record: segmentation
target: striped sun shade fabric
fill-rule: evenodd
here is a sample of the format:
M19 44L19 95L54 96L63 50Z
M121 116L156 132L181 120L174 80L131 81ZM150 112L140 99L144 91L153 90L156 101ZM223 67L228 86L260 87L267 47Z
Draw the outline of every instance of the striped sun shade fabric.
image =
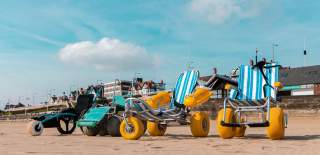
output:
M238 86L238 90L232 90L231 89L229 97L232 99L243 100L253 101L251 100L259 100L263 99L267 97L270 97L275 99L276 97L275 91L273 87L274 83L279 81L279 75L278 77L279 70L279 66L278 66L274 63L272 64L266 64L264 69L263 70L263 71L266 76L268 82L267 83L265 79L259 68L245 65L240 66L240 74L238 80L239 85ZM272 87L267 84L268 83L273 86Z
M195 87L196 87L199 76L199 71L193 70L189 71L186 71L180 74L176 83L174 93L174 98L175 102L179 103L180 104L184 104L185 95L186 96L190 94L194 91Z

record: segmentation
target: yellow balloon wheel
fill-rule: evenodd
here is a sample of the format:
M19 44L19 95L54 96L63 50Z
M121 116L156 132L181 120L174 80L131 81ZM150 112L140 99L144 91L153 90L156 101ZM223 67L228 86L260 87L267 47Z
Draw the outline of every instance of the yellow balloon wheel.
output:
M284 137L285 133L284 115L283 110L281 108L277 108L277 107L275 108L271 108L270 110L269 127L267 127L267 135L270 139L275 140L282 139Z
M237 137L244 137L246 129L246 126L244 125L240 127L236 127L235 129L235 133L234 136ZM242 120L241 118L240 122L244 122L243 118ZM238 118L236 119L237 121L238 123Z
M160 124L156 122L152 122L148 121L147 124L147 130L151 137L152 136L163 136L165 134L166 130L166 126L164 125L160 125Z
M204 112L197 112L193 114L190 121L191 121L190 127L192 135L195 137L207 137L209 133L210 127L210 122L208 114Z
M222 108L218 113L218 115L216 121L217 124L216 125L218 133L219 136L224 139L232 138L235 134L235 128L233 127L226 127L221 125L221 121L223 120L224 112L224 111ZM233 110L231 108L227 108L226 110L226 114L225 123L233 123L234 119L233 118Z
M234 136L237 137L244 137L246 128L245 126L240 126L242 127L237 127L235 128L235 132Z
M131 117L127 118L127 124L123 119L120 125L120 131L121 135L124 139L131 140L136 140L140 138L144 133L144 126L142 122L142 121L135 117Z

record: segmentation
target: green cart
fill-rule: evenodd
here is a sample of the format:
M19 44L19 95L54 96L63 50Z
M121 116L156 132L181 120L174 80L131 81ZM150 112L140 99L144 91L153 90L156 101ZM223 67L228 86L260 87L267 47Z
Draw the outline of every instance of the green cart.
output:
M107 106L96 106L91 108L77 121L77 125L85 135L90 136L94 136L98 135L102 136L109 135L115 137L121 136L119 130L122 119L122 117L121 113L124 111L125 107L125 98L122 96L114 96L111 104Z

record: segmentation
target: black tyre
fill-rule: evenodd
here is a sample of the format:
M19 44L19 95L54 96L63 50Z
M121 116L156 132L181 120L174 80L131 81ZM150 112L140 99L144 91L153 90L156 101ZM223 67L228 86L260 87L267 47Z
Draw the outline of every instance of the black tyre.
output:
M107 120L104 119L104 120L100 122L100 129L98 133L99 136L104 136L109 134L107 128Z
M97 127L82 127L82 130L85 135L90 136L96 136L98 134L99 130L99 128Z
M58 123L57 128L58 132L62 134L72 134L74 131L76 127L76 122L75 117L71 116L62 116L64 117L59 117L58 119Z
M120 131L121 118L117 116L113 116L109 118L106 124L107 126L107 130L110 136L115 137L119 137L121 136Z

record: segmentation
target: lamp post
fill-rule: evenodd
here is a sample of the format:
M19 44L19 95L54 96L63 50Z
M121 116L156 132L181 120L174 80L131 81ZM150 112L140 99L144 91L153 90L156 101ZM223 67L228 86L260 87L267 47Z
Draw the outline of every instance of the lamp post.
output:
M273 43L272 46L272 62L275 62L275 47L278 47L279 45L280 44Z

